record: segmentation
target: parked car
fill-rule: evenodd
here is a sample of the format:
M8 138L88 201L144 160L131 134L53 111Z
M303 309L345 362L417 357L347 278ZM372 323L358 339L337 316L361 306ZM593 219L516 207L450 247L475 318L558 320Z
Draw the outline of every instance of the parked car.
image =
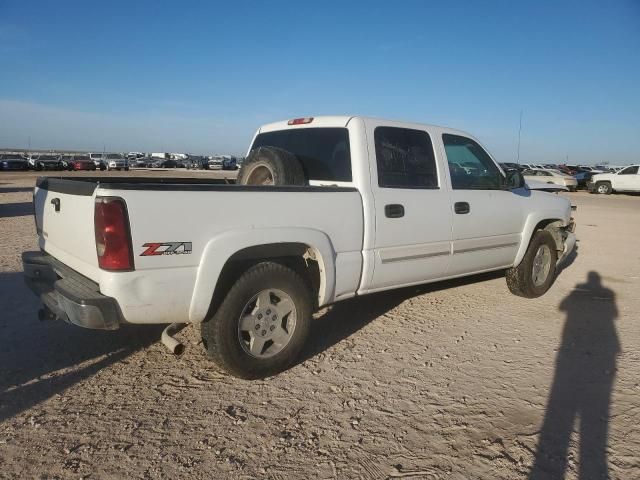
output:
M237 170L238 166L236 158L232 156L222 156L223 160L222 167L223 170Z
M573 175L577 182L577 188L587 188L587 185L590 181L594 174L595 173L584 171L577 173Z
M40 251L23 253L24 273L27 283L45 302L42 318L60 318L87 328L114 330L127 323L192 323L200 327L204 345L212 359L222 368L241 378L260 378L280 372L296 359L309 335L313 310L351 297L489 271L506 271L508 289L515 295L530 298L542 296L553 284L558 263L573 250L575 239L571 205L567 197L526 189L522 174L512 170L506 176L479 142L463 131L352 115L289 120L260 127L239 174L240 186L215 179L142 179L134 183L113 177L94 180L40 178L33 194ZM174 324L163 333L164 343L173 349L180 344L170 337ZM470 173L449 168L462 162L475 163ZM225 209L210 205L233 205L233 216ZM49 208L55 198L62 209Z
M27 160L23 157L19 155L15 154L2 154L0 157L0 170L29 170L29 164Z
M73 158L73 155L62 155L59 157L60 167L63 170L71 170L71 162Z
M504 163L500 163L500 165L505 171L514 169L520 171L524 169L521 164L506 162L502 162Z
M98 168L94 162L89 155L74 155L68 163L68 170L87 170L94 171Z
M554 184L566 187L571 191L575 191L577 188L577 180L572 176L563 174L562 172L556 170L546 169L529 169L523 171L522 174L526 181L532 180L533 181L542 182L550 184Z
M60 156L58 155L42 154L44 155L35 156L31 158L30 163L30 167L35 170L61 170L62 168L60 161Z
M221 156L212 156L208 161L208 169L213 170L217 170L222 169L224 168L224 164L223 157Z
M178 163L176 160L170 159L165 159L161 161L160 166L162 168L178 168Z
M94 162L95 166L101 170L105 170L106 168L106 164L103 158L103 154L101 153L89 153L89 155L90 159Z
M133 160L133 163L129 162L130 167L141 168L146 168L151 167L152 161L153 160L149 157L140 157Z
M208 169L208 160L206 157L197 155L190 155L187 159L183 161L184 164L187 169Z
M122 170L129 171L129 164L122 154L116 153L110 153L106 155L105 161L107 165L107 170Z
M610 173L596 174L592 176L591 181L587 184L589 191L593 193L608 194L615 192L640 192L640 180L639 165L633 165L622 169L615 173Z

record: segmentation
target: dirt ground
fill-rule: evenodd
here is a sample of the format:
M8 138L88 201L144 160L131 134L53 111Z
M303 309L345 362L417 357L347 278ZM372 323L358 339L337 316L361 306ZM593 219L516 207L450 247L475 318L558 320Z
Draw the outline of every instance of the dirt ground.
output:
M62 323L37 321L38 300L22 283L20 252L37 248L30 197L35 175L0 173L0 392L0 478L179 478L202 479L236 478L417 479L487 479L606 478L626 480L640 478L640 196L569 194L577 209L579 246L547 295L534 301L511 296L501 275L488 275L350 300L319 313L313 324L311 342L297 365L276 377L261 381L241 381L221 373L207 360L196 329L188 328L178 335L188 344L185 355L173 358L158 341L162 326L130 327L114 332L89 331Z

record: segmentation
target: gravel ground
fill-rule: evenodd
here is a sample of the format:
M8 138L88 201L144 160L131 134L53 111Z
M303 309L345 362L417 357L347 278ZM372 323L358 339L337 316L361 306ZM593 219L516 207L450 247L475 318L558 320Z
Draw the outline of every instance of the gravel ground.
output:
M0 478L231 478L502 479L587 478L640 479L640 376L640 327L638 322L640 273L640 196L569 194L577 209L579 247L548 294L534 301L511 296L501 275L489 275L351 300L320 312L314 322L311 341L299 363L284 374L262 381L241 381L221 373L206 359L196 328L188 328L178 335L189 345L183 357L172 357L158 341L162 326L130 327L114 332L88 331L58 322L38 323L38 300L22 285L20 252L37 248L30 200L35 174L0 173L0 336L4 344L0 352Z

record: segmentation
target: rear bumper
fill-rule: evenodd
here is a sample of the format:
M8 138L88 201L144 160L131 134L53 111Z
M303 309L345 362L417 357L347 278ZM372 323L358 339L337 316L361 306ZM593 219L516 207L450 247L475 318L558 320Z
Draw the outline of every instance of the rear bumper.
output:
M115 330L124 322L119 306L115 299L101 294L98 285L60 262L50 255L43 252L23 252L22 257L24 273L24 278L27 285L41 300L46 307L58 318L81 327L92 329Z

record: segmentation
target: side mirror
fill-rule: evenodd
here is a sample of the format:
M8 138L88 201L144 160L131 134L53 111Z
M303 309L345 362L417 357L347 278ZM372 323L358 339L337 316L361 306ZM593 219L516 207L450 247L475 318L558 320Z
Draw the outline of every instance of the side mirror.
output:
M525 180L523 176L519 170L515 169L511 169L506 171L505 189L510 190L521 188L525 186Z

